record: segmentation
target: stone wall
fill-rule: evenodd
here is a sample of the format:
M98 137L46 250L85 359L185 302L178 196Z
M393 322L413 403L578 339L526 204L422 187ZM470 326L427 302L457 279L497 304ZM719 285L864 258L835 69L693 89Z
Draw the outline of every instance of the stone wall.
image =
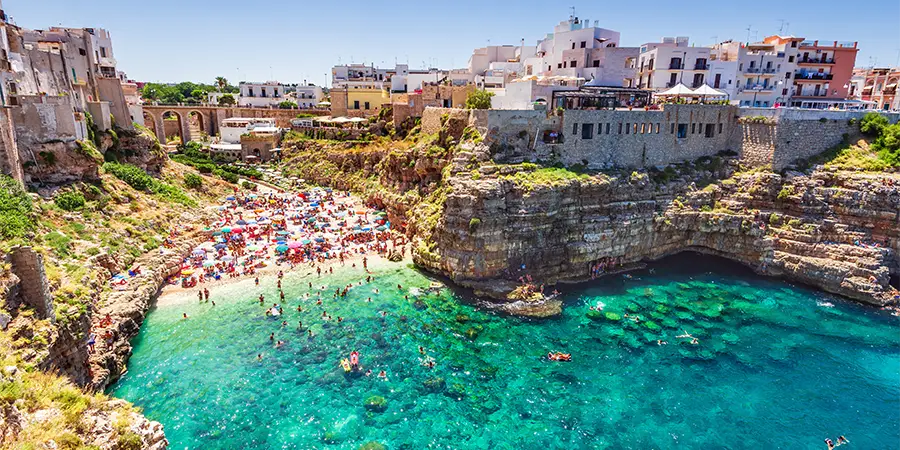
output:
M125 99L120 80L115 78L98 77L96 81L98 88L100 100L109 102L109 112L114 118L116 127L128 130L134 129L131 114Z
M43 256L36 252L30 247L14 247L10 253L12 271L20 280L20 289L18 297L20 303L33 309L39 318L55 321L55 314L43 263Z
M0 108L0 173L8 175L20 183L24 183L24 173L20 156L18 151L13 122L10 108Z
M424 133L435 133L440 129L443 115L465 120L467 115L469 125L481 131L491 148L491 158L500 163L540 162L582 166L591 169L602 169L616 167L653 167L694 160L727 152L741 155L747 166L767 166L779 170L798 160L818 154L840 143L846 135L852 135L858 131L858 121L866 112L830 111L786 109L749 109L732 106L696 105L666 105L660 110L566 110L560 113L529 110L466 110L447 108L426 108L423 114L422 129ZM556 141L543 139L548 132L558 133ZM900 114L886 114L891 122L898 122Z

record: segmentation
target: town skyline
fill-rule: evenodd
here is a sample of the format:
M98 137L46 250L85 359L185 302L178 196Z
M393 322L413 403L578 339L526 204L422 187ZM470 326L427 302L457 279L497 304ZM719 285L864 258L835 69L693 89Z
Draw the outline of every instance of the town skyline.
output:
M107 28L115 42L118 67L134 80L152 82L209 81L220 75L233 82L274 80L330 86L331 68L337 64L359 63L387 66L406 63L413 71L424 67L463 68L474 49L491 45L532 45L573 12L570 7L554 7L545 14L534 14L527 3L502 15L473 13L503 8L498 5L475 8L456 8L471 13L460 18L460 11L441 11L442 22L387 26L395 22L378 22L386 17L382 11L348 16L340 29L327 20L292 28L286 18L317 11L327 14L327 10L317 5L298 6L277 1L272 4L281 13L240 15L256 38L249 39L233 27L220 25L235 17L231 2L221 2L215 10L205 10L198 4L183 5L167 0L158 3L158 7L138 17L124 13L129 8L106 0L95 2L88 8L54 0L38 5L21 0L8 0L3 4L18 26L40 28L49 26L92 27ZM635 47L668 36L688 36L692 46L707 46L730 39L739 42L758 41L774 33L809 38L859 42L856 66L897 66L900 53L896 33L877 30L895 29L899 6L886 1L878 2L885 14L863 19L839 14L812 17L796 5L786 4L778 13L745 11L738 17L720 12L690 19L678 11L635 21L634 12L612 5L601 12L587 2L574 2L576 17L599 22L599 26L621 32L623 46ZM177 5L182 14L167 19L173 28L183 24L183 33L166 33L154 20L161 17L158 12ZM645 4L648 11L666 8L660 1ZM401 2L396 5L408 14L412 6ZM293 39L302 45L283 45ZM220 45L208 45L217 38ZM351 12L356 2L349 2ZM704 4L715 10L713 3Z

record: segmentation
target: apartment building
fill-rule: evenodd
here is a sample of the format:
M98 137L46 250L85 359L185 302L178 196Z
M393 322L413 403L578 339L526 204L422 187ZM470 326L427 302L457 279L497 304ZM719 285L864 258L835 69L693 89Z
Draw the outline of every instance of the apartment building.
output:
M266 107L275 106L286 100L285 86L281 83L276 81L258 82L251 82L241 81L239 85L240 94L238 100L238 105L248 107Z
M851 85L851 80L858 50L856 42L821 41L817 40L796 40L790 43L797 46L796 70L793 77L793 89L789 103L791 107L810 108L828 108L846 103ZM778 36L767 37L765 42L779 42L785 39Z
M679 84L684 84L691 88L697 88L707 83L710 67L711 49L707 47L690 47L688 37L664 37L660 43L649 43L641 45L637 69L638 88L658 91L671 88Z
M888 110L900 110L900 96L897 96L898 83L900 83L900 67L892 68L879 68L863 69L860 74L863 80L860 95L861 100L870 104L873 109Z

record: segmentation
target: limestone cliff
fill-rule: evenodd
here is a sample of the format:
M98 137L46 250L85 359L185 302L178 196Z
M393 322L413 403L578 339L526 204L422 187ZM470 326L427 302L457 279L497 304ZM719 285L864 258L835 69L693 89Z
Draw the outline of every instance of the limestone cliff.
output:
M478 164L488 150L482 146L458 154L446 181L450 190L430 248L416 247L415 262L463 284L481 289L488 280L514 280L525 274L547 284L588 279L592 265L606 262L608 267L621 267L689 250L711 253L744 263L760 273L785 277L869 303L882 305L889 300L891 272L896 274L900 208L900 178L896 174L839 172L820 169L809 174L793 173L782 175L766 171L738 172L736 159L712 158L656 173L619 173L555 176L553 170L529 165L502 166ZM698 190L697 182L712 183Z

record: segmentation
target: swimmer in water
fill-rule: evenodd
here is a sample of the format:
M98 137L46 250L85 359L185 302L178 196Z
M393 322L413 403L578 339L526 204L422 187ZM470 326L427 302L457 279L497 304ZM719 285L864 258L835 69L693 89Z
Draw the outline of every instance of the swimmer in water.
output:
M212 306L216 306L216 305L215 301L211 301Z
M419 353L424 355L425 354L426 354L424 347L420 346L418 348Z
M189 316L185 313L183 313L183 319L187 319L188 317Z
M257 357L259 362L260 361L262 360L262 355L260 354L259 353Z
M381 311L381 313L382 317L386 317L387 313L386 311Z
M283 346L284 345L284 341L280 340L279 339L275 345L275 348L279 348Z
M287 321L283 321L282 323L282 327L287 326Z
M372 301L371 298L372 297L368 297L366 301L366 302L370 302Z
M343 317L339 316L338 316L337 320L339 324L340 323L343 321Z
M308 329L308 334L309 338L310 338L314 337L313 333L311 329Z
M297 310L298 312L302 312L302 305L298 305Z
M657 340L657 344L660 345L667 345L667 341Z
M366 371L365 376L371 376L372 372L370 368L369 370Z
M387 380L387 376L386 371L382 370L381 370L378 375L378 377L384 380Z
M376 294L380 293L379 292L379 291L376 287L374 290L373 288L373 292Z
M274 333L271 333L270 336L270 341L274 341Z

